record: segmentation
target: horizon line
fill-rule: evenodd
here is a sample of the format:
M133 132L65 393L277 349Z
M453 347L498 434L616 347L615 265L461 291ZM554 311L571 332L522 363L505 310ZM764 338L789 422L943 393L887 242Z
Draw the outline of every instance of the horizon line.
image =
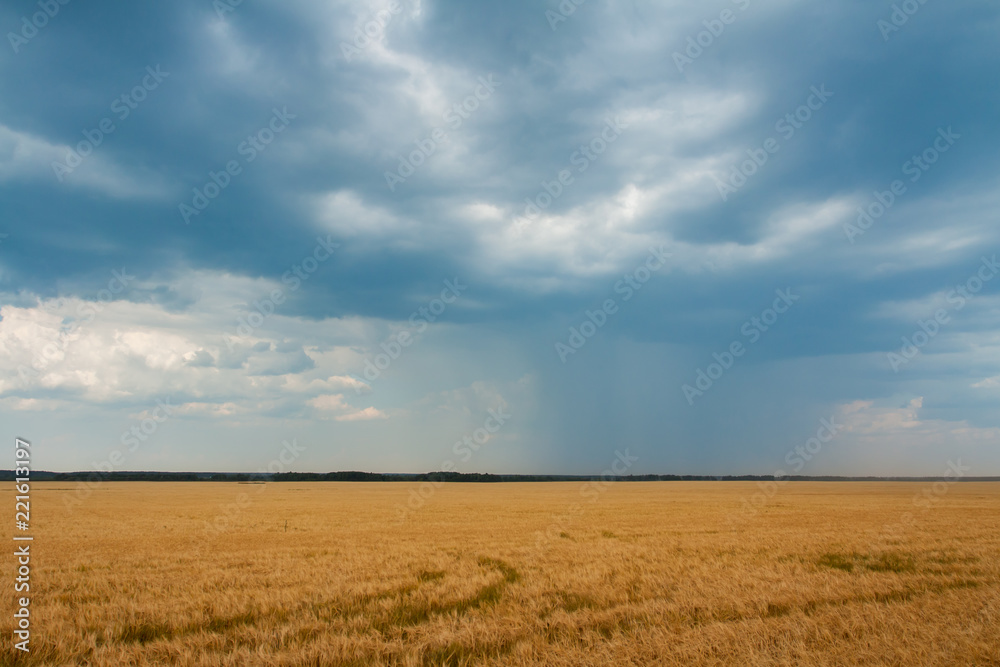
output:
M563 481L787 481L965 481L1000 482L1000 476L838 475L706 474L650 473L624 475L597 473L570 474L558 473L499 473L443 471L413 472L375 472L352 470L320 472L294 471L272 472L125 470L116 471L86 470L65 471L33 470L26 476L18 477L13 469L0 471L0 481L10 481L15 479L34 478L38 481L54 481L50 479L37 480L38 475L60 477L60 481L73 481L78 477L97 477L102 481L341 481L376 482L400 481L475 482L484 480L467 478L488 478L493 482L523 481L528 482ZM141 476L154 478L143 480L120 479L128 476ZM357 477L357 479L336 479L335 476ZM232 479L212 480L215 475ZM182 480L170 480L177 477L187 477Z

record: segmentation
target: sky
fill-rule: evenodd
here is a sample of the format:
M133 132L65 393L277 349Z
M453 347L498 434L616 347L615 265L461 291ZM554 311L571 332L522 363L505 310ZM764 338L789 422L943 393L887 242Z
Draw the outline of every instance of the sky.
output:
M990 2L723 0L699 3L574 0L485 4L438 1L195 0L118 4L20 0L0 6L0 410L5 438L31 441L35 469L60 470L479 472L597 474L623 460L633 474L942 475L957 463L969 475L1000 475L1000 241L999 6Z

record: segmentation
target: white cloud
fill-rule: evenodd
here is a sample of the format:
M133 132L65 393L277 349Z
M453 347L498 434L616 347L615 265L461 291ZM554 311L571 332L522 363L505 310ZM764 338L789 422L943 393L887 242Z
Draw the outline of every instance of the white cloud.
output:
M376 419L387 419L388 415L372 406L359 410L348 404L342 394L316 396L306 402L322 413L332 413L332 417L337 421L356 421Z
M336 416L334 420L341 421L357 421L379 419L386 419L389 417L385 413L373 407L369 407L356 412Z
M333 395L323 395L317 396L307 401L308 404L322 411L340 411L350 409L341 393Z
M981 428L972 426L966 421L949 421L934 419L922 419L920 415L923 408L923 397L917 397L900 407L879 407L872 401L857 401L839 406L836 422L844 424L844 435L838 437L851 440L860 445L874 447L888 447L901 446L921 448L931 446L953 449L970 445L1000 445L1000 428Z
M420 237L420 227L415 220L402 218L391 212L371 204L366 204L357 193L349 190L339 190L318 196L313 203L316 216L321 222L321 228L347 238L373 238L398 243L404 238L412 242L418 241Z
M236 335L237 318L245 314L245 305L277 288L276 282L207 272L193 272L171 283L179 292L200 294L184 311L172 311L159 304L96 300L70 297L40 301L34 306L8 304L0 307L0 394L6 407L16 410L42 410L55 399L85 405L132 404L172 396L179 414L222 417L245 416L306 405L310 398L349 388L358 390L367 386L348 375L361 369L361 354L380 326L354 318L315 321L282 314L280 308L246 339ZM157 283L130 285L136 294L156 292ZM358 410L345 405L345 413L354 414ZM29 297L20 294L17 302L24 303Z

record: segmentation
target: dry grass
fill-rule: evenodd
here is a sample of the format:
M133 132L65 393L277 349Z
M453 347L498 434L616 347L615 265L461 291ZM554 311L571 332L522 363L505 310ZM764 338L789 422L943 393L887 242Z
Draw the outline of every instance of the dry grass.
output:
M591 504L577 483L444 485L401 525L395 518L415 484L287 483L255 486L225 483L108 483L98 490L70 515L61 501L71 484L33 484L33 652L25 661L6 639L0 648L0 664L69 665L764 665L1000 665L1000 484L959 483L928 510L913 507L922 484L789 483L754 516L743 515L741 498L757 491L752 483L614 483ZM10 588L0 608L0 635L12 636ZM887 541L877 537L909 511L914 523ZM204 532L204 524L229 511L221 532ZM249 495L245 508L234 511L240 493Z

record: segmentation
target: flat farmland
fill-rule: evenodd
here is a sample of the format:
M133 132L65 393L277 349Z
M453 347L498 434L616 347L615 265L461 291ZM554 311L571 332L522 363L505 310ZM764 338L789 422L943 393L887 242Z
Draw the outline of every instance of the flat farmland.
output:
M32 483L31 653L25 656L7 639L0 650L0 664L81 665L1000 665L1000 483L933 483L793 482L763 492L752 482L501 483L424 485L405 483L102 483L70 508L74 483ZM10 587L2 602L2 634L13 636L14 595ZM14 557L7 556L9 578L14 581ZM0 486L13 496L13 483Z

